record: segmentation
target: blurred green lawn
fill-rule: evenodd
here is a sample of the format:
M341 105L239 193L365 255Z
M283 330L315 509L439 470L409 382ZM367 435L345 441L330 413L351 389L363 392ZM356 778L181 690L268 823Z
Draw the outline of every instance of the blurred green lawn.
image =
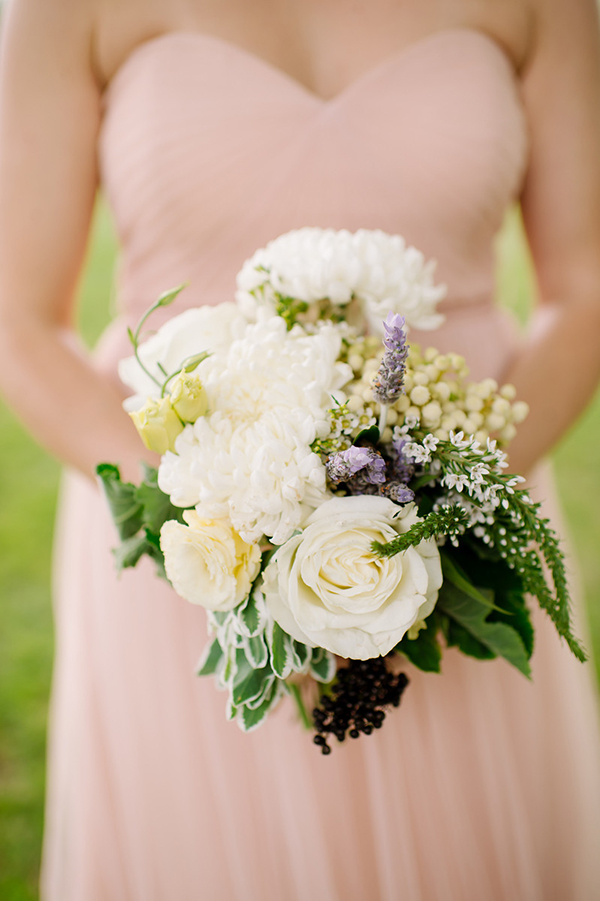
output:
M45 730L52 655L52 623L50 601L50 569L52 528L59 473L58 464L37 447L5 408L0 405L0 698L0 901L32 901L38 897L37 886L42 828L44 777ZM600 473L597 446L600 435L600 397L555 452L559 487L582 570L596 654L600 658L600 554L596 551L600 529ZM108 320L113 287L115 244L110 220L103 204L98 206L87 265L81 288L80 327L87 344L92 344ZM524 319L531 297L531 276L517 217L513 212L499 241L499 295L502 302Z

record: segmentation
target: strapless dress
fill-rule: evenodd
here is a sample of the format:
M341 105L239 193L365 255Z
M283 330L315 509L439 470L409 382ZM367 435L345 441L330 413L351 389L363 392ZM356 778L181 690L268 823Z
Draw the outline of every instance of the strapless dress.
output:
M329 758L320 755L286 699L261 729L246 736L225 719L225 696L193 672L206 637L205 614L177 597L146 564L117 578L110 550L117 540L103 499L96 487L71 474L66 480L57 539L56 619L57 651L53 693L43 885L44 901L478 901L589 901L600 896L600 750L591 669L573 660L543 615L536 615L537 640L531 683L503 661L480 662L447 651L442 676L407 670L412 684L379 733L336 747ZM461 28L433 35L389 57L328 102L271 65L222 39L194 33L173 32L140 45L122 66L107 91L99 148L101 175L121 239L117 317L101 340L94 363L114 380L118 359L129 353L125 330L163 290L187 280L179 307L232 300L237 270L252 252L280 233L306 225L349 229L376 228L401 235L438 262L438 278L448 285L444 326L436 334L410 337L465 354L475 377L502 377L519 342L514 325L494 304L494 241L507 207L519 194L528 158L527 126L517 80L500 45L479 31Z

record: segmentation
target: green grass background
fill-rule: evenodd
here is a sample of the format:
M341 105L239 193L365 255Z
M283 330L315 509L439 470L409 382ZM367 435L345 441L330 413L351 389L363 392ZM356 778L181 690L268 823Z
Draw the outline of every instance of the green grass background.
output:
M60 466L35 444L5 407L0 404L0 901L34 901L38 896L37 888L43 815L45 732L53 643L50 591L51 540ZM597 548L600 531L600 472L597 447L600 436L600 399L599 397L554 453L561 495L581 567L596 655L600 657L600 559ZM110 317L116 241L105 205L98 203L88 258L80 291L79 324L86 342L91 346ZM499 240L499 299L524 322L532 300L532 277L517 213L512 212Z

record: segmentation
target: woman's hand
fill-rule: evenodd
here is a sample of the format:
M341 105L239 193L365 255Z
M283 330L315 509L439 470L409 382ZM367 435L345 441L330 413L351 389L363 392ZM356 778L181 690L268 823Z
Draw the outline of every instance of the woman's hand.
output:
M523 216L536 271L540 303L525 341L503 379L516 385L519 398L530 403L530 416L520 427L510 451L511 470L525 472L552 447L590 400L600 377L600 37L595 0L536 0L537 10L533 48L529 64L523 74L523 90L531 141L530 164L522 198Z

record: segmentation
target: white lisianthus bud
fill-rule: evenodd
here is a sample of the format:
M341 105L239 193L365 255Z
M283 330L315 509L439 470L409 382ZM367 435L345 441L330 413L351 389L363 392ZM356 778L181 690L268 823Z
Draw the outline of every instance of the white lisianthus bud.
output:
M208 402L205 390L199 377L189 374L182 370L173 383L170 395L171 404L182 421L192 423L205 414L208 407Z
M164 554L166 573L176 592L190 602L214 611L224 611L232 609L248 596L252 583L258 574L260 567L261 553L258 545L245 542L235 530L227 519L202 519L195 510L186 510L183 515L187 525L169 519L161 528L161 547Z
M158 400L149 397L141 409L129 413L144 444L148 449L162 455L168 451L173 450L176 437L180 434L184 427L182 422L173 408L169 398L166 397Z

